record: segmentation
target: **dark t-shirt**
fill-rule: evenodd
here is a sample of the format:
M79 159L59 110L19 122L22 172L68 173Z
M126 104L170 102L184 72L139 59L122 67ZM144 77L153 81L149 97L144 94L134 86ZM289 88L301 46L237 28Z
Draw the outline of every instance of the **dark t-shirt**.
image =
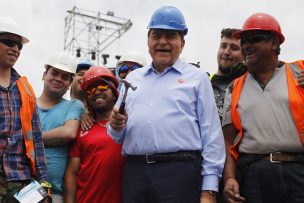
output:
M211 81L213 88L215 99L218 110L219 115L220 117L221 122L222 121L223 113L224 97L225 98L226 89L231 82L235 79L241 76L245 73L247 72L248 68L243 62L236 64L235 66L231 68L231 72L229 76L223 76L214 74L212 78L211 77Z
M223 113L223 108L225 95L226 89L228 86L233 80L233 78L226 76L214 75L211 80L212 85L214 94L215 100L220 118L221 122L222 121Z

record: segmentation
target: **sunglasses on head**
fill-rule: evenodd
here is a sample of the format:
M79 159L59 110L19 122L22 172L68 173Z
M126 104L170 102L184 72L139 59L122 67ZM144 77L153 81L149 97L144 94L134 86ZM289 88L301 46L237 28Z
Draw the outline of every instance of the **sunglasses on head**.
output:
M90 95L94 94L97 90L101 91L105 91L109 89L110 88L109 85L99 85L94 87L93 87L87 90L86 92L89 96Z
M136 69L141 68L141 66L135 65L128 67L130 66L125 65L121 65L120 67L119 65L119 73L124 73L135 70Z
M241 38L240 42L241 46L244 46L245 43L254 44L258 42L266 40L271 38L271 36L267 35L254 35L250 36Z
M14 40L10 39L0 39L0 43L1 43L8 47L14 47L16 44L18 48L20 50L22 50L23 44L19 41Z

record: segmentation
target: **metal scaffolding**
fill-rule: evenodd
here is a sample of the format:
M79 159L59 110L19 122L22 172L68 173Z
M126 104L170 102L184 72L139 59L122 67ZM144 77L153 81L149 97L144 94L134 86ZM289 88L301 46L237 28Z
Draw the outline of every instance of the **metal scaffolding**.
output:
M100 65L100 57L103 58L103 64L106 64L106 59L110 56L106 54L102 54L104 50L131 28L132 24L130 20L114 16L114 12L109 11L105 14L98 12L94 12L74 7L73 9L67 11L68 15L65 17L64 50L69 52L82 60L93 60L96 65Z

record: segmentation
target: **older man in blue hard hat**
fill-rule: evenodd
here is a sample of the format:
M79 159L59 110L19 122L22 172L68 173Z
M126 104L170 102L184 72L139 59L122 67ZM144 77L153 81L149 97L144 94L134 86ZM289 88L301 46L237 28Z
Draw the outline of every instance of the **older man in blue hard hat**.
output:
M225 150L219 117L217 113L212 87L209 78L206 73L190 64L183 61L179 58L185 44L184 38L188 31L183 14L176 7L164 6L155 11L148 26L148 42L149 52L152 58L152 63L142 68L134 70L125 78L137 87L136 91L129 91L125 103L125 109L121 114L116 107L112 113L108 126L108 131L116 142L123 143L123 153L128 159L125 170L123 188L123 199L125 203L138 202L168 203L185 202L189 203L206 202L215 202L215 194L218 190L218 183L222 172L225 159ZM125 88L122 88L120 97L116 105L118 107L122 100Z

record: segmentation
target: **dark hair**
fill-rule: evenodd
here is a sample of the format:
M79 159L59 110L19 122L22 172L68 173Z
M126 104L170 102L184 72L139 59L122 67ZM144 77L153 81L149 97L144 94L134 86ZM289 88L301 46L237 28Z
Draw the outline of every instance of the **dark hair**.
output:
M277 47L277 50L276 48L275 52L278 57L280 54L280 49L281 51L280 47L280 43Z
M77 73L82 70L89 70L89 68L93 65L87 64L78 64L77 66L76 73Z
M276 33L271 32L272 36L272 37L277 39L278 45L275 51L276 55L279 56L280 54L281 49L280 46L281 42L280 44L280 39Z
M240 29L232 28L223 28L221 31L221 38L225 37L229 38L233 38L232 35L237 32L241 31Z

